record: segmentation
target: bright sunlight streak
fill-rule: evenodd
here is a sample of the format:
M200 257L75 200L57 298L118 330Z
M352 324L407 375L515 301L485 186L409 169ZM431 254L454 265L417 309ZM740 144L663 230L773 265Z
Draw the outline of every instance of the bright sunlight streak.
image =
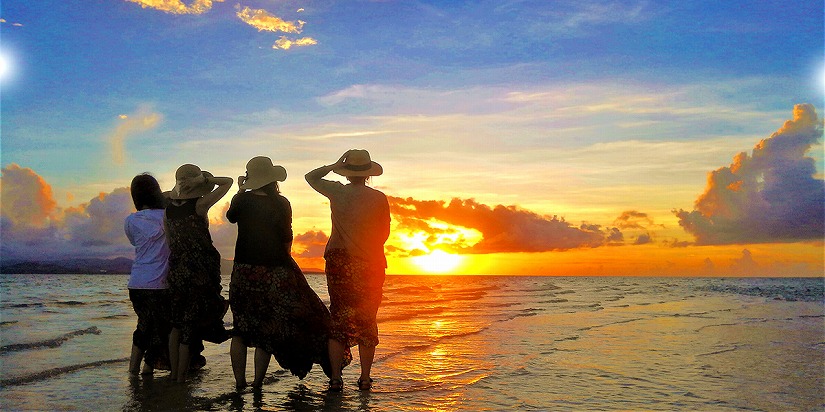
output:
M449 273L459 265L463 261L463 257L445 252L441 250L435 250L428 254L412 258L416 265L428 273L441 274Z

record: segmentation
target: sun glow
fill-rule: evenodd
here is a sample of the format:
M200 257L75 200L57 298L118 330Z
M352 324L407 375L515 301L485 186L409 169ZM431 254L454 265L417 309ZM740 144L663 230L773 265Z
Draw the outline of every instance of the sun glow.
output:
M12 66L10 58L6 53L0 51L0 81L3 81L10 77L12 70Z
M435 250L426 255L418 256L413 258L414 263L428 273L441 274L449 273L461 264L464 258L462 256L448 253L441 250Z

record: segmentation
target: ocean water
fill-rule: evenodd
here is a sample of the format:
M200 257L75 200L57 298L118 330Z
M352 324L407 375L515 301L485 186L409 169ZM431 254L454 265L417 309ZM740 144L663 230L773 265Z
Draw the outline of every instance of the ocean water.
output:
M273 360L263 390L235 392L228 351L230 344L206 344L207 365L184 384L169 383L166 371L157 371L153 377L129 378L127 366L135 320L125 288L127 275L0 275L0 408L4 410L114 410L137 411L186 410L324 410L434 411L573 410L798 411L825 410L825 285L822 278L765 279L671 278L428 276L388 276L379 317L380 340L373 370L375 386L372 392L359 392L355 384L359 372L358 358L344 371L345 387L343 393L326 394L326 378L317 366L303 381L280 370ZM328 304L324 276L308 275L310 284Z

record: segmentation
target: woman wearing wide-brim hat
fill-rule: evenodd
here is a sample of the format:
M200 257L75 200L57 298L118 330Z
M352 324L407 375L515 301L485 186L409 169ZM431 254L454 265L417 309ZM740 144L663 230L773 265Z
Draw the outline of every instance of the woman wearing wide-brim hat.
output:
M382 290L387 262L384 253L384 244L388 238L390 227L390 217L388 201L383 193L366 185L367 178L383 174L381 165L371 160L369 152L365 150L353 149L344 153L335 164L320 167L306 174L305 178L311 187L329 199L332 219L332 229L324 255L326 263L325 269L330 300L331 324L328 348L333 374L328 385L331 391L341 391L343 384L341 377L344 358L350 347L358 345L361 365L361 374L357 382L359 389L368 391L372 385L370 374L376 346L379 342L376 318L382 295ZM346 177L348 184L322 179L330 172Z
M246 387L246 360L248 347L255 347L253 387L261 387L271 356L276 358L279 365L303 380L316 362L329 374L329 358L327 352L329 313L325 305L309 285L290 253L293 236L291 206L287 198L280 194L279 183L286 179L287 173L283 166L273 164L269 157L257 156L248 161L245 175L238 178L239 192L234 196L226 213L228 221L239 225L229 294L234 326L230 354L237 389Z
M170 199L165 211L165 222L170 251L168 280L171 299L171 315L173 328L169 341L169 354L172 370L170 377L180 382L184 381L190 365L190 344L200 347L202 339L217 344L230 338L223 326L223 317L227 309L227 303L221 295L220 254L214 246L208 228L208 210L224 196L231 187L234 179L227 177L217 177L193 164L184 164L178 168L175 175L176 185L169 195Z

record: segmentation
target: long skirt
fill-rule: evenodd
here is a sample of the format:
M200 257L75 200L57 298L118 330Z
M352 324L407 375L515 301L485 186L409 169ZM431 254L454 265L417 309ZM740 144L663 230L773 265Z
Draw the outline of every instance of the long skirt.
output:
M129 289L129 297L134 310L138 317L137 326L133 334L133 344L144 351L145 362L155 369L169 370L168 339L171 328L169 316L169 295L167 289Z
M344 249L332 249L325 252L327 284L330 298L330 310L331 316L330 337L340 342L346 347L361 345L369 347L377 346L379 342L376 315L382 299L382 289L385 276L385 269L376 265L371 265L366 261L350 256Z
M320 364L326 375L331 375L328 351L328 330L330 322L329 311L316 293L312 290L303 274L293 260L289 265L270 267L234 262L229 293L234 326L233 334L242 338L247 346L259 348L273 355L281 367L302 379L306 376L314 364ZM352 359L349 354L346 364Z

